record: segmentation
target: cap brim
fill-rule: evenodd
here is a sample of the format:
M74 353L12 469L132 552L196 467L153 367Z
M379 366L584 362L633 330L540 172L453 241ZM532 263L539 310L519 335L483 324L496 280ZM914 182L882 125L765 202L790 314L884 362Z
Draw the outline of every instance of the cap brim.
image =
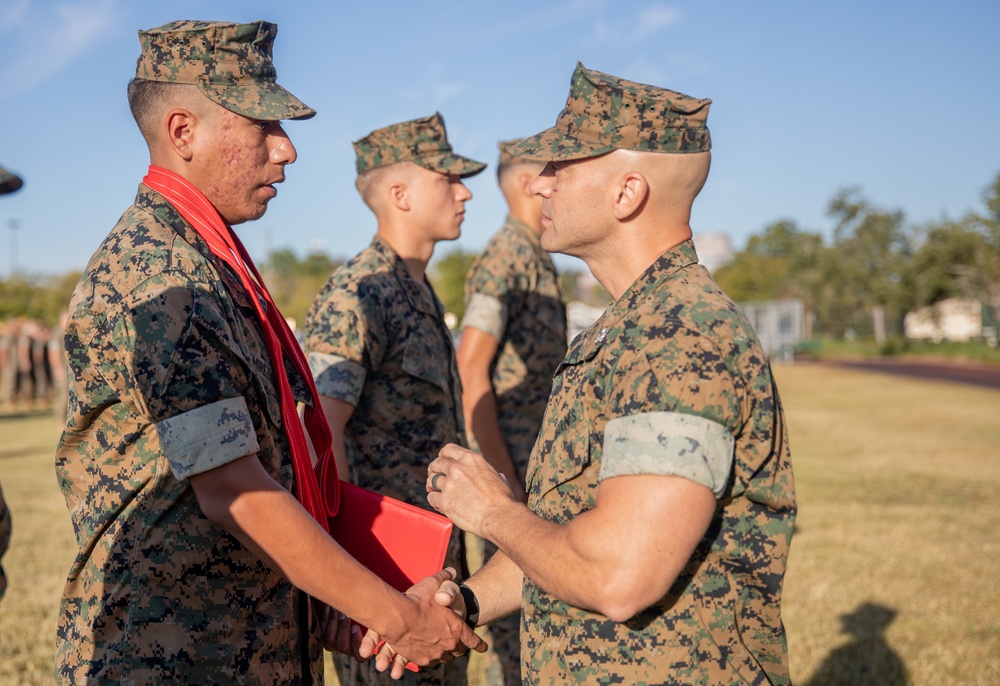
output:
M517 158L543 163L555 160L567 160L582 159L602 155L617 149L611 144L598 145L567 134L556 127L552 127L536 135L526 138L515 144L508 147L508 151Z
M277 83L269 82L255 82L251 84L224 86L201 84L201 88L209 98L224 108L247 117L263 121L294 120L308 119L315 116L316 112Z
M1 169L0 170L0 195L14 192L20 189L23 185L22 179L16 175Z
M486 164L456 154L446 154L410 160L418 165L436 172L467 178L477 175L486 168Z

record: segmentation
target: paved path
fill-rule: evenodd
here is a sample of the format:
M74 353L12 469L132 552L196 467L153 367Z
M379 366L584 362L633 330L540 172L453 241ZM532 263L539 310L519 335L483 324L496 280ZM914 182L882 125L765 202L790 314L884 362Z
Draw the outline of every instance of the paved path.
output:
M890 374L936 380L943 380L969 384L989 388L1000 389L1000 367L972 364L887 358L865 360L859 359L824 360L824 364L849 368L868 370Z

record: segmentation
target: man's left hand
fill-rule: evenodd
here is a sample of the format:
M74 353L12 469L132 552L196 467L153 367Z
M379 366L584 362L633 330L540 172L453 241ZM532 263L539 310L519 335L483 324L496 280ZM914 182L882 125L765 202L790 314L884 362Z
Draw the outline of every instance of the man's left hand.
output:
M511 506L519 504L504 478L481 455L454 444L448 444L442 448L437 458L429 465L426 486L430 505L453 521L460 528L481 537L493 540L488 531L489 526L497 520L496 515Z

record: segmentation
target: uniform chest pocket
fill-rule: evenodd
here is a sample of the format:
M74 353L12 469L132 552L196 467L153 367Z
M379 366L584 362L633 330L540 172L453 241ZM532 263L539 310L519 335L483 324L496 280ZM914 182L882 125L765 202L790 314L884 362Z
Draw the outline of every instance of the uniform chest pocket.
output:
M441 350L436 350L429 346L416 341L411 341L406 346L403 356L401 368L406 374L437 386L446 393L451 393L451 380L449 371L451 358L449 353Z
M588 418L585 387L577 380L566 377L566 369L557 379L552 398L546 410L542 428L529 467L529 493L533 500L538 497L540 507L547 509L546 501L559 510L545 512L548 517L561 520L593 506L600 465L591 458L594 450L591 422ZM557 498L545 496L556 489L559 494Z

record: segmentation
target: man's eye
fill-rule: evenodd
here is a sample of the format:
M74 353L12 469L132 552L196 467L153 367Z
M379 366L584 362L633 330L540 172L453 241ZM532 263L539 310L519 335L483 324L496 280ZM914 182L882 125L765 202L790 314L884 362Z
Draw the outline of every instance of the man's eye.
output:
M262 132L267 132L270 126L270 122L261 121L259 122L255 122L254 125L256 128Z

